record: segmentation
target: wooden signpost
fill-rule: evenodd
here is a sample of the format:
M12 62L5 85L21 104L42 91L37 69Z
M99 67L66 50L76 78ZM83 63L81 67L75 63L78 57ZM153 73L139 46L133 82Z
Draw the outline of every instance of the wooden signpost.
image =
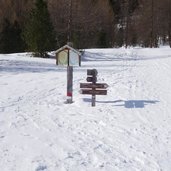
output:
M94 83L96 84L88 83L80 83L80 88L96 88L101 89L105 89L109 86L105 83Z
M97 95L107 95L107 90L105 89L109 86L105 83L96 83L97 81L97 75L98 73L96 69L91 69L93 70L87 70L87 82L92 82L90 83L80 83L80 89L81 87L80 93L83 94L92 95L92 106L95 106L96 96Z
M62 47L56 51L56 65L62 66L66 66L67 68L67 98L66 103L70 103L69 104L73 102L73 67L76 66L81 66L81 53L70 46L68 45L66 45Z
M66 102L70 104L71 103L73 102L73 66L67 66L67 101Z
M81 92L81 94L94 95L92 94L97 95L107 95L107 90L98 90L94 89L96 90L90 89L83 89L79 92Z

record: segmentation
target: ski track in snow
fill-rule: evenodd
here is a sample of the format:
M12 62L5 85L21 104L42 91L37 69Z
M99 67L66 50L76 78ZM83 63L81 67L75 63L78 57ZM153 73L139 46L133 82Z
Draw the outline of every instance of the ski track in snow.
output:
M0 87L1 91L0 102L0 166L3 171L92 171L171 171L171 125L170 109L171 99L170 87L171 79L171 51L169 48L153 49L122 49L98 49L86 50L83 58L82 67L78 67L74 68L73 93L74 103L70 104L65 104L66 98L66 68L56 67L54 59L46 59L30 58L22 54L0 55ZM86 70L96 68L98 71L98 82L106 82L109 86L107 96L97 96L96 107L91 108L91 97L79 94L79 83L86 82Z

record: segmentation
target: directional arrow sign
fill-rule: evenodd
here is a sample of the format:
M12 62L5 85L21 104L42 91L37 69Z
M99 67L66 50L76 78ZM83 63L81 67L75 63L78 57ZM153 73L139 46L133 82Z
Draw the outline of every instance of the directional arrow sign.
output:
M102 89L100 88L105 89L109 86L105 83L98 83L94 84L90 83L80 83L80 88L97 88Z
M85 89L81 89L80 92L81 94L94 95L107 95L107 90L99 90Z

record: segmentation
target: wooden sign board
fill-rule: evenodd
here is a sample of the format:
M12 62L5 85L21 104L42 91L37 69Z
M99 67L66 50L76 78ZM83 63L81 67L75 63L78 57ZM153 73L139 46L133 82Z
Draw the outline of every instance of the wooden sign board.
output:
M58 65L67 66L68 64L68 50L64 50L58 53Z
M62 47L56 51L56 65L63 66L81 66L81 53L73 48L67 45L66 45Z
M87 89L81 89L80 92L81 94L94 95L107 95L107 90L99 90L95 89L97 90Z
M80 92L81 94L92 95L92 106L95 106L96 96L97 95L107 95L107 90L105 89L109 86L105 83L96 83L97 81L97 77L96 77L98 73L96 69L88 69L87 72L87 82L92 82L90 83L80 83L80 88L81 88Z
M90 83L80 83L80 88L94 88L105 89L109 86L105 83L98 83L94 84Z
M69 66L79 66L80 64L80 56L74 51L70 50L69 53Z

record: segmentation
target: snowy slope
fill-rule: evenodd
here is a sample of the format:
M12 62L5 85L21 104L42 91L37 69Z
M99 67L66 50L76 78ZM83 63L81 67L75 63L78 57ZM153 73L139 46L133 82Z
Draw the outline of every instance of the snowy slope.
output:
M82 59L82 66L74 68L74 104L65 104L66 98L66 68L55 66L55 59L48 59L30 58L25 54L0 55L0 164L0 170L5 171L171 171L171 92L170 88L171 78L171 49L167 47L156 49L150 49L134 48L126 49L122 48L118 49L87 49ZM96 68L98 71L98 81L109 84L108 96L97 96L96 107L91 108L91 96L87 95L81 95L79 92L79 84L86 81L86 70Z

